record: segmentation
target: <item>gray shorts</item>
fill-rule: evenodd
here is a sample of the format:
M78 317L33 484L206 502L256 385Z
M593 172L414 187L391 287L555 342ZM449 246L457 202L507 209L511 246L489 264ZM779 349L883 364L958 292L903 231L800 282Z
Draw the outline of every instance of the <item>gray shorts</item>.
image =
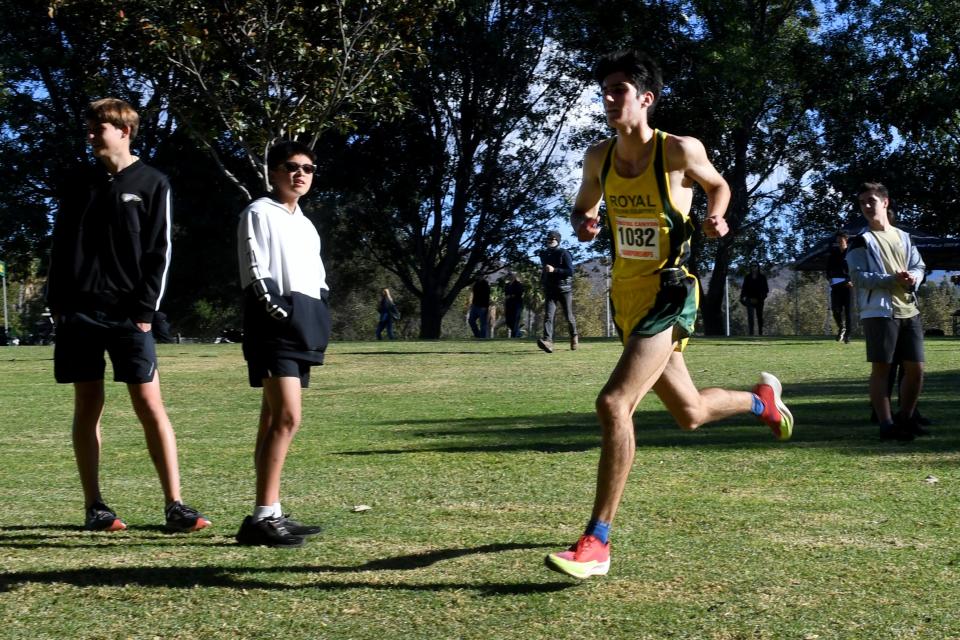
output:
M904 361L913 362L924 362L923 328L920 314L909 318L863 318L862 322L867 348L867 361L873 363L891 363Z

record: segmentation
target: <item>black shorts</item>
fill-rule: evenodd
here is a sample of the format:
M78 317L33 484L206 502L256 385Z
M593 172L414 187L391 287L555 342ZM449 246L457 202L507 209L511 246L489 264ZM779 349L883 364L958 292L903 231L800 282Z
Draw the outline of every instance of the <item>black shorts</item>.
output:
M263 379L267 378L290 377L295 377L300 379L301 388L309 388L310 367L316 364L306 361L291 358L273 357L266 358L247 362L249 383L251 387L259 388L263 386Z
M157 368L157 359L155 343L152 332L142 332L130 318L103 312L70 312L62 315L57 325L54 354L54 371L56 381L60 383L73 383L103 380L105 372L104 352L109 353L114 372L114 381L130 384L143 384L153 381Z
M867 361L873 363L890 363L903 361L914 362L924 362L923 328L920 314L909 318L862 318L863 329L867 347Z

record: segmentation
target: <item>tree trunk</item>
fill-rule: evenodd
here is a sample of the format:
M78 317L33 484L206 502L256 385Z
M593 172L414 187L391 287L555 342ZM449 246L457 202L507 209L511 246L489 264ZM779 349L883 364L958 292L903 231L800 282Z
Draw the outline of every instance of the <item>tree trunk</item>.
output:
M703 317L705 335L712 336L725 335L724 308L724 281L728 273L729 261L729 253L725 242L718 248L714 266L707 291L701 309Z
M438 339L441 337L442 325L442 321L449 307L444 304L442 292L427 289L420 301L421 321L419 339Z
M718 240L719 244L707 294L701 307L703 316L705 334L713 336L725 335L724 309L725 295L724 283L729 271L730 253L729 249L739 233L742 223L746 219L748 206L747 167L747 153L750 136L749 127L738 127L733 132L734 154L734 163L728 183L731 190L731 200L725 217L729 226L729 232L725 237Z

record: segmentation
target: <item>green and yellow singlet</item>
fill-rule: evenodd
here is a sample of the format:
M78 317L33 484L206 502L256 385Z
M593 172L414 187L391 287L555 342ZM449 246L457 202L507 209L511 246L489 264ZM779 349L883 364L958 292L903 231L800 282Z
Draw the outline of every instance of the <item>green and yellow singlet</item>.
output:
M688 273L684 266L689 257L693 226L687 211L680 211L672 201L666 168L665 133L655 129L652 159L642 173L633 179L619 176L612 161L616 140L615 136L611 141L601 173L601 181L606 207L606 222L612 237L613 264L610 297L616 327L624 343L633 335L650 336L672 328L677 350L682 351L694 329L699 299L699 290L696 278ZM665 290L661 285L661 271L668 268L683 269L682 289Z
M623 280L652 275L664 268L682 266L688 259L693 228L687 212L681 211L674 205L670 196L670 186L666 170L665 145L666 133L655 129L652 159L641 175L633 178L625 178L619 175L612 160L616 141L615 136L611 141L603 168L601 185L603 189L609 226L613 241L613 263L612 276L614 280Z

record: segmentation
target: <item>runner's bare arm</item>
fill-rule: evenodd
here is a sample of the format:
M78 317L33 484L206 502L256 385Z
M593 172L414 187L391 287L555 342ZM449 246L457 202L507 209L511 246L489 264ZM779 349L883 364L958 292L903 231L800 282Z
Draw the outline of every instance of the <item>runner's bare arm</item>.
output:
M601 169L608 142L604 141L589 147L584 156L582 180L575 200L570 222L579 240L585 242L594 239L599 232L598 220L600 203L603 195L600 180Z
M711 163L702 142L693 137L671 137L674 143L668 147L668 166L671 170L675 167L683 170L684 177L683 182L684 186L691 186L694 181L703 188L707 197L707 212L702 225L703 232L707 237L714 238L723 236L730 230L724 216L730 200L730 189L726 181Z

